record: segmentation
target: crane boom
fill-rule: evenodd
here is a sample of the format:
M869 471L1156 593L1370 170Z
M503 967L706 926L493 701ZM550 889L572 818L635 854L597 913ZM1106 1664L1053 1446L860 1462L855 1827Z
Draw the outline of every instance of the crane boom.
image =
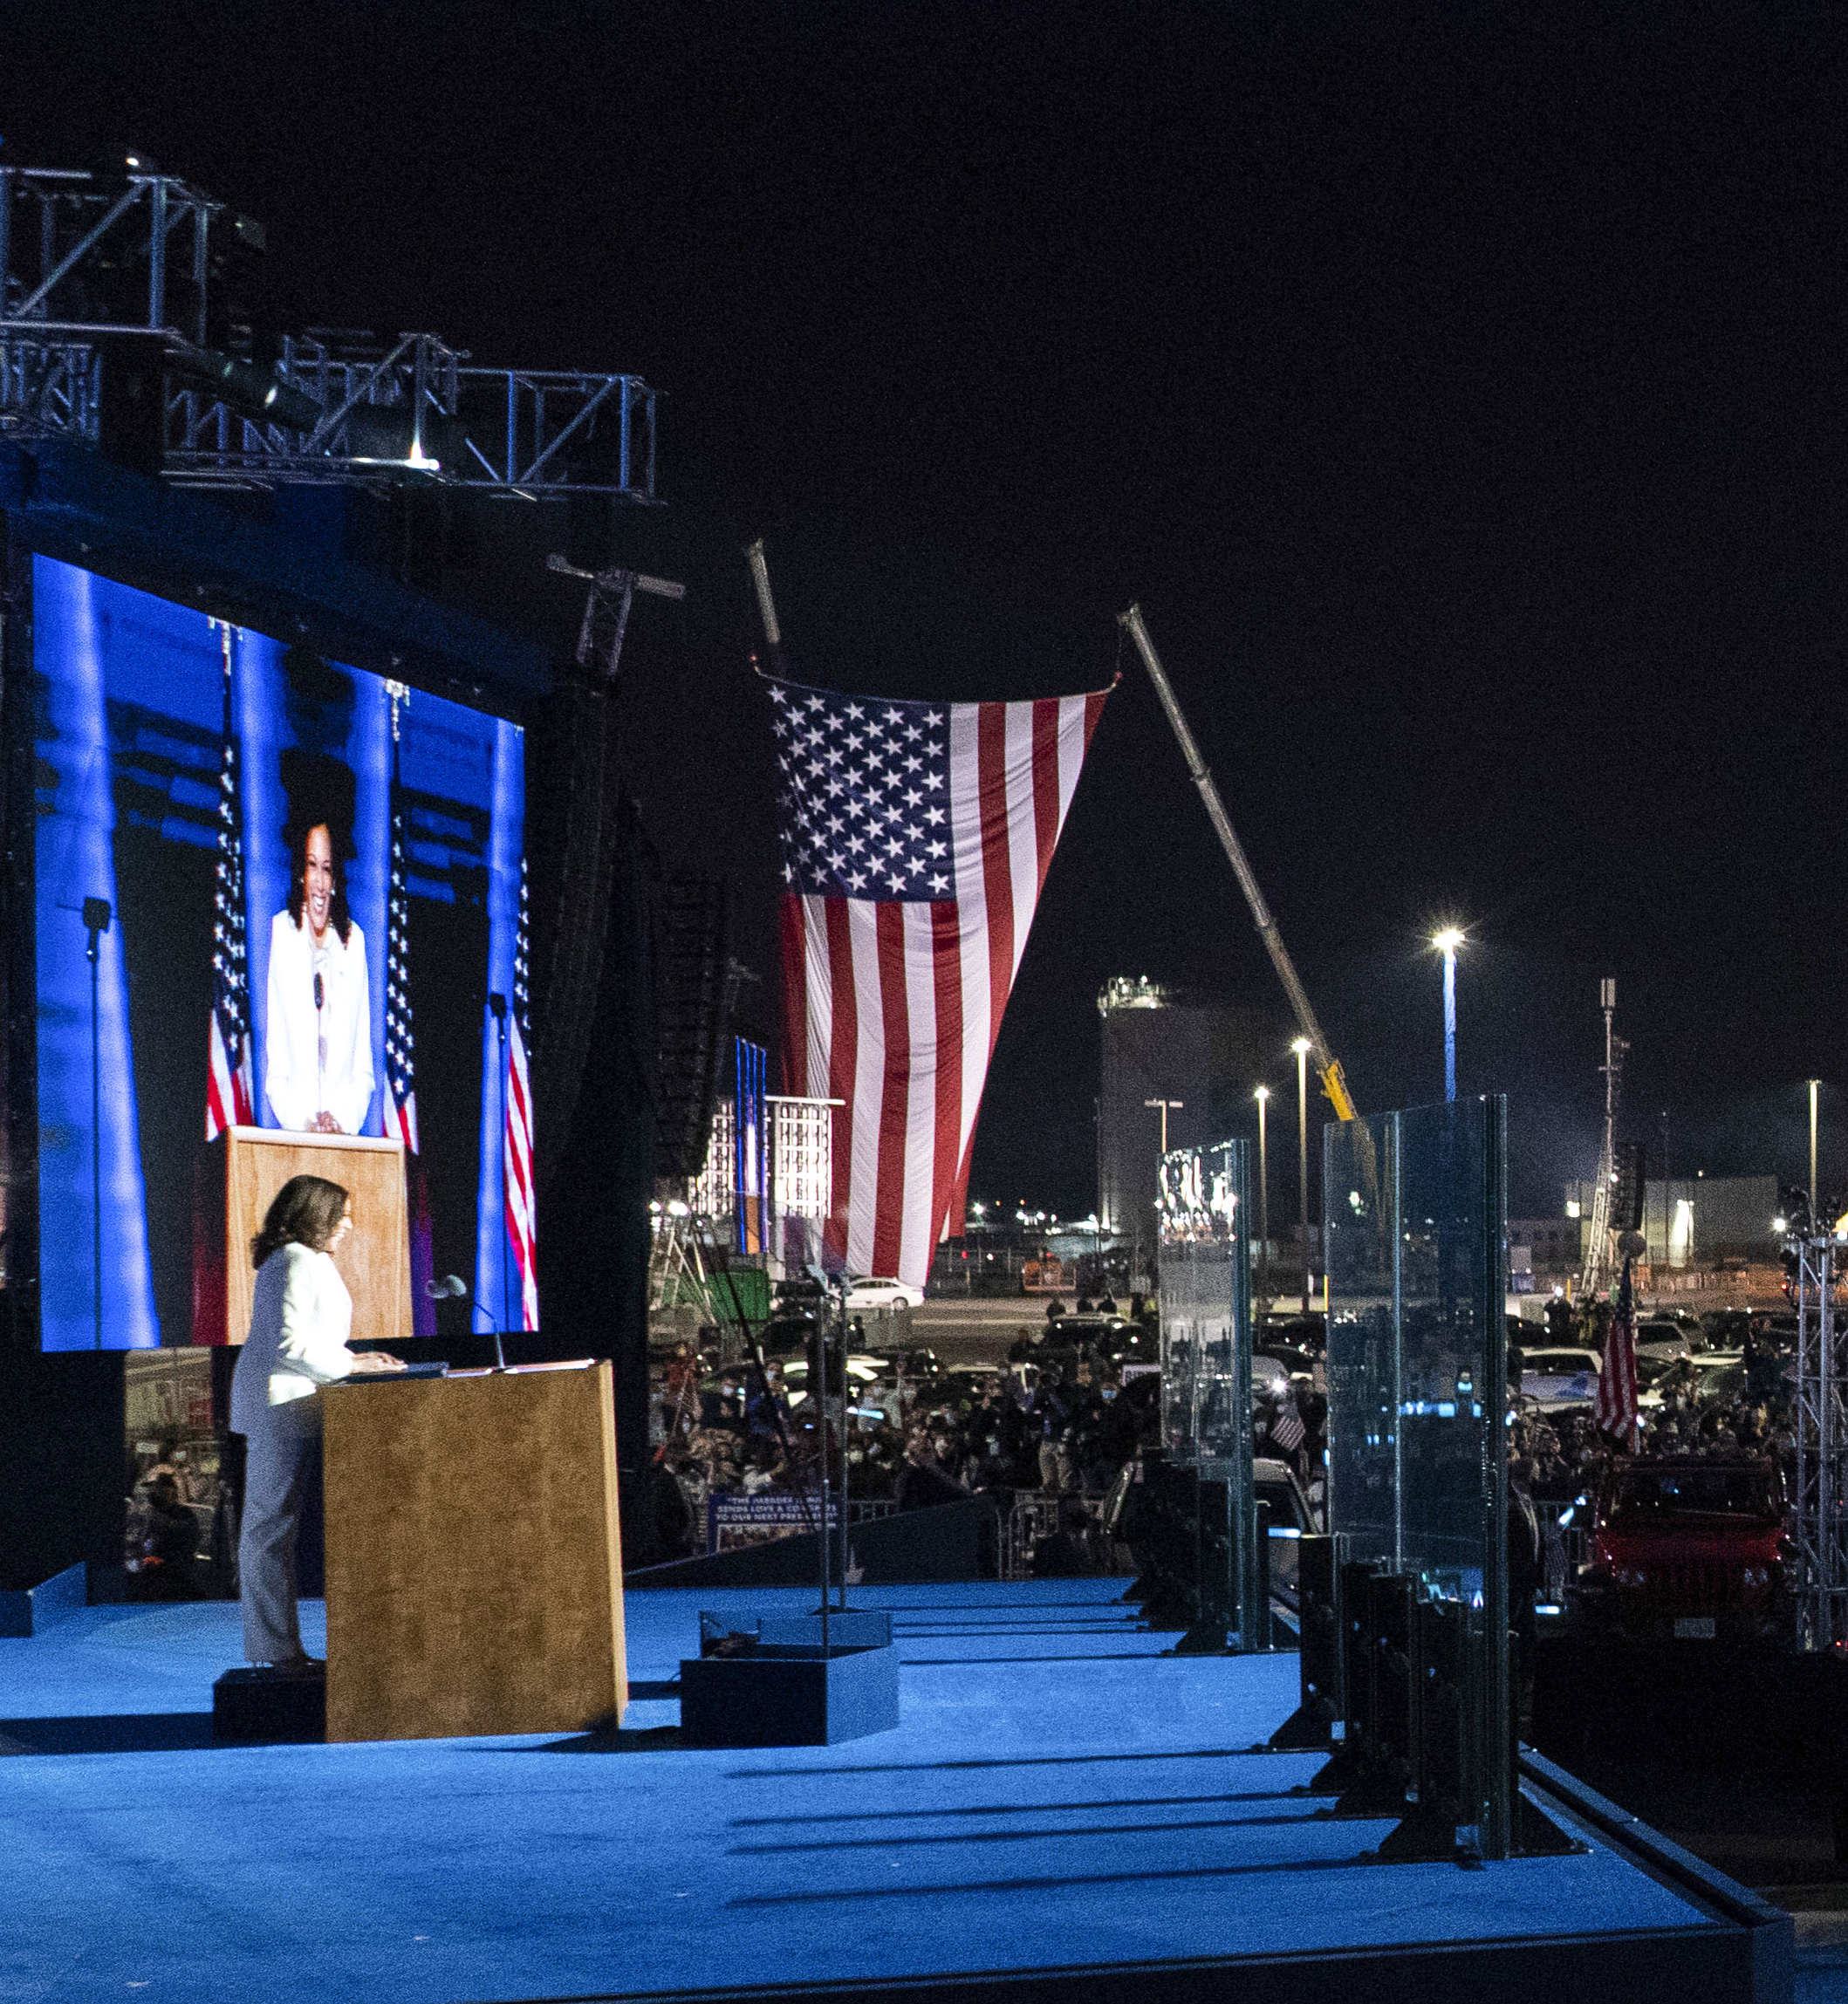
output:
M1325 1092L1339 1120L1353 1120L1358 1114L1340 1065L1329 1047L1250 865L1154 649L1139 606L1133 604L1119 619L1138 648L1213 826L1248 901L1256 927L1289 998L1303 1036L1306 1037Z

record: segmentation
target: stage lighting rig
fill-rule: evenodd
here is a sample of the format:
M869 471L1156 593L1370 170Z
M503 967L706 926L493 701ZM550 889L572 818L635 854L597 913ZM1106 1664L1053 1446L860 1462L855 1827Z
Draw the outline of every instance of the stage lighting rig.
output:
M599 504L655 504L655 393L640 376L600 372L488 368L432 332L405 332L388 341L323 328L286 336L271 329L262 309L264 229L128 148L99 172L0 166L0 434L21 440L79 438L176 486L257 491L291 482L382 487L433 483L525 501L599 496Z

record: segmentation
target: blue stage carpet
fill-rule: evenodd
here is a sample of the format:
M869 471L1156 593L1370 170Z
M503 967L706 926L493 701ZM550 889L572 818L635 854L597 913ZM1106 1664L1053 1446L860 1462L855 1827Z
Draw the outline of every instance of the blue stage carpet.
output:
M211 1679L240 1656L236 1607L92 1608L37 1639L0 1643L0 1999L180 2004L357 1999L435 2004L1204 1957L1715 1925L1703 1912L1612 1850L1461 1871L1449 1865L1378 1867L1360 1861L1388 1826L1321 1820L1317 1802L1291 1794L1317 1761L1248 1753L1294 1706L1297 1659L1165 1659L1169 1636L1142 1633L1109 1581L855 1590L854 1604L892 1609L901 1642L903 1723L896 1732L828 1749L695 1752L675 1745L677 1659L695 1651L698 1607L811 1607L813 1592L633 1593L626 1602L631 1677L642 1693L609 1741L530 1739L218 1749L209 1736ZM321 1610L304 1609L311 1648Z

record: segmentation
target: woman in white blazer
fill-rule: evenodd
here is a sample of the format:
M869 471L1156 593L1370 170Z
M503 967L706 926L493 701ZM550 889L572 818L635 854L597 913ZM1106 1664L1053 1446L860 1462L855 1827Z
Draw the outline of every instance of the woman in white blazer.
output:
M328 826L319 823L307 830L298 843L290 906L273 919L269 963L265 1091L276 1119L286 1128L355 1135L362 1129L374 1087L367 967L363 931L346 912Z
M249 1336L236 1364L231 1391L230 1426L248 1442L238 1563L246 1658L285 1671L316 1667L300 1645L296 1593L296 1542L301 1505L318 1459L320 1436L318 1389L356 1373L402 1370L401 1361L383 1352L352 1352L347 1346L353 1304L331 1255L353 1227L347 1192L340 1185L302 1174L286 1183L272 1201L250 1249L257 1273Z

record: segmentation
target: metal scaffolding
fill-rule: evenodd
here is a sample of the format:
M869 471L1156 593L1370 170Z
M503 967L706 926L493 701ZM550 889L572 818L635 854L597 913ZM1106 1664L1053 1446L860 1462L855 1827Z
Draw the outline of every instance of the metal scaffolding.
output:
M282 337L264 354L233 275L264 251L263 227L176 178L130 163L120 179L72 170L0 167L0 438L76 437L105 443L106 381L133 346L158 345L164 366L162 475L171 485L259 490L282 484L429 484L528 500L596 494L643 505L655 503L655 393L635 374L483 367L432 332L406 332L383 342L367 332L320 329Z
M1834 1291L1839 1262L1835 1238L1825 1233L1791 1236L1786 1246L1796 1260L1796 1295L1799 1324L1797 1397L1797 1494L1790 1523L1798 1577L1793 1582L1798 1647L1816 1651L1848 1642L1848 1357L1837 1352Z

